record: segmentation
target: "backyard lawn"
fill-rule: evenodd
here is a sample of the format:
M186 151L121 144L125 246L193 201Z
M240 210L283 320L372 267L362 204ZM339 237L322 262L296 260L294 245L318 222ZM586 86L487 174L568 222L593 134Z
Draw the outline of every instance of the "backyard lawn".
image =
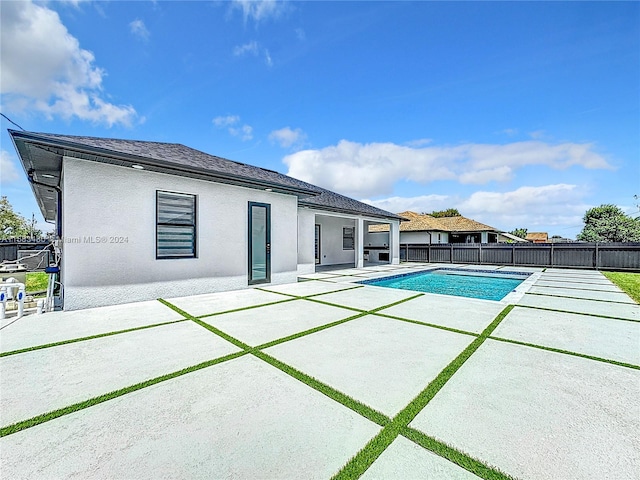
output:
M48 282L48 275L44 272L30 272L26 274L26 293L46 291Z
M619 287L638 303L640 303L640 273L612 272L602 272L607 278Z

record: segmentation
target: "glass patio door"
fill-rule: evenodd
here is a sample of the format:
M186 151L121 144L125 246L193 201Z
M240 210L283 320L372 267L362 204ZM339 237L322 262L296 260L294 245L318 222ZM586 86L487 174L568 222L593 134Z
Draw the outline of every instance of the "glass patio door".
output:
M249 202L248 211L248 248L249 266L248 264L249 285L270 282L271 267L270 254L271 249L270 228L270 205L262 203Z

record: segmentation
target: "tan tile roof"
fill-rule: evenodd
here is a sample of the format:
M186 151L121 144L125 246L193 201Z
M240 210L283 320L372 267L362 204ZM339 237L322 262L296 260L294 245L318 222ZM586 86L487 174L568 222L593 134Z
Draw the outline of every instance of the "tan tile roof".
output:
M400 231L439 231L446 232L493 231L497 232L498 230L492 227L462 216L452 217L443 217L437 218L427 214L419 214L415 212L407 211L398 214L400 217L407 218L409 222L401 222L400 227ZM380 225L373 225L369 226L369 232L385 232L389 231L389 224L382 224Z
M468 218L461 216L457 216L455 217L447 217L437 218L438 223L443 227L445 231L449 231L453 232L460 231L500 231L495 228Z
M526 236L526 240L532 241L537 240L544 240L544 241L548 240L548 233L546 232L528 232Z

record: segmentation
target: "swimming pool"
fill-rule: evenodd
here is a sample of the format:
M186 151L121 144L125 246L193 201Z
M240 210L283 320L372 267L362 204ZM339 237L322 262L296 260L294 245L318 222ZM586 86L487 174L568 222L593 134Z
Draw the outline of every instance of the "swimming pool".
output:
M417 291L498 301L502 299L524 281L529 274L518 272L478 271L442 268L433 270L393 276L381 279L366 280L358 283L377 286Z

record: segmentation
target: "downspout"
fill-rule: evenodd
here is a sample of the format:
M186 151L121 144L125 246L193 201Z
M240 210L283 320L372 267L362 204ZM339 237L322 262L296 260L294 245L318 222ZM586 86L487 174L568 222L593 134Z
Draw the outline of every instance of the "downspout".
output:
M41 183L34 180L33 177L34 170L30 169L27 174L29 182L35 185L43 186L43 187L55 189L57 194L57 214L56 221L49 221L45 219L46 223L54 224L56 227L56 233L59 238L62 234L61 222L62 194L62 189L58 186Z

